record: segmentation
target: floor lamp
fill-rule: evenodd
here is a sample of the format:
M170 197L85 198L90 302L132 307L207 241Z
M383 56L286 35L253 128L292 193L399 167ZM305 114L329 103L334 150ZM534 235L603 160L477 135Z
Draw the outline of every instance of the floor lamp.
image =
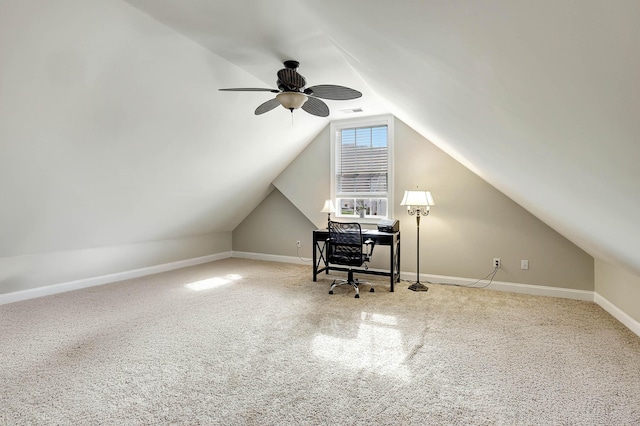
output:
M419 248L420 247L419 240L420 218L429 214L431 206L435 205L432 195L429 191L405 191L404 197L401 203L402 206L407 206L408 215L416 215L417 229L417 261L416 266L417 272L417 277L416 282L409 287L410 290L417 291L427 291L428 287L420 283L419 268L420 261Z

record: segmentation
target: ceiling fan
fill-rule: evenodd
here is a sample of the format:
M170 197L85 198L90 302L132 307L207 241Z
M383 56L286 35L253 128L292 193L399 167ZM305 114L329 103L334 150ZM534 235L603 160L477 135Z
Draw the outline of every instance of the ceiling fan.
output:
M234 88L218 89L222 91L247 91L258 92L262 91L276 93L276 97L261 104L255 111L256 115L264 114L280 105L292 112L300 108L310 114L326 118L329 114L329 107L320 99L337 100L349 100L358 98L362 96L361 92L347 87L335 85L318 85L305 88L306 84L305 78L297 72L299 61L288 60L283 63L285 67L277 72L277 83L278 89L260 88Z

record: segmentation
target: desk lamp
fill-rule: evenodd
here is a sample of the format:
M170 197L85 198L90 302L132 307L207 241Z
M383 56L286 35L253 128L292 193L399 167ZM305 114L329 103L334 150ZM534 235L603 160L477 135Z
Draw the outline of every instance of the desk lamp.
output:
M416 283L413 284L408 288L413 291L426 291L429 289L419 281L419 265L420 261L419 250L419 237L420 217L429 215L430 210L430 206L435 205L432 195L429 191L414 191L405 191L404 197L401 203L402 206L407 206L408 215L416 215L417 227L417 264L416 262L417 276Z
M332 200L330 199L326 199L323 207L320 212L325 213L327 213L328 217L327 222L327 229L329 229L330 215L330 214L335 212L336 211Z

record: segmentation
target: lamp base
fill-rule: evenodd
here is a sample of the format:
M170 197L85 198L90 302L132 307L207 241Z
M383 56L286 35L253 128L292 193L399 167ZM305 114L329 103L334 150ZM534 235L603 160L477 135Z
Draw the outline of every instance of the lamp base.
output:
M417 282L408 287L409 290L416 291L428 291L428 287L419 282Z

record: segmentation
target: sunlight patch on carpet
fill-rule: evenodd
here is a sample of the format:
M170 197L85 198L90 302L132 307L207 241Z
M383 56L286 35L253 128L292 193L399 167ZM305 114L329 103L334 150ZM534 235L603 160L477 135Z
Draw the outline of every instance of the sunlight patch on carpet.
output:
M403 348L402 332L393 326L397 326L397 318L393 316L372 313L362 312L356 339L347 339L330 335L322 334L315 336L312 343L312 348L315 355L324 360L339 364L350 369L370 371L372 373L388 376L392 376L406 381L410 381L410 371L403 362L407 355Z
M229 274L223 277L216 277L198 281L191 283L185 284L186 288L196 291L201 291L210 289L222 286L233 282L238 280L242 278L242 276L235 274Z

